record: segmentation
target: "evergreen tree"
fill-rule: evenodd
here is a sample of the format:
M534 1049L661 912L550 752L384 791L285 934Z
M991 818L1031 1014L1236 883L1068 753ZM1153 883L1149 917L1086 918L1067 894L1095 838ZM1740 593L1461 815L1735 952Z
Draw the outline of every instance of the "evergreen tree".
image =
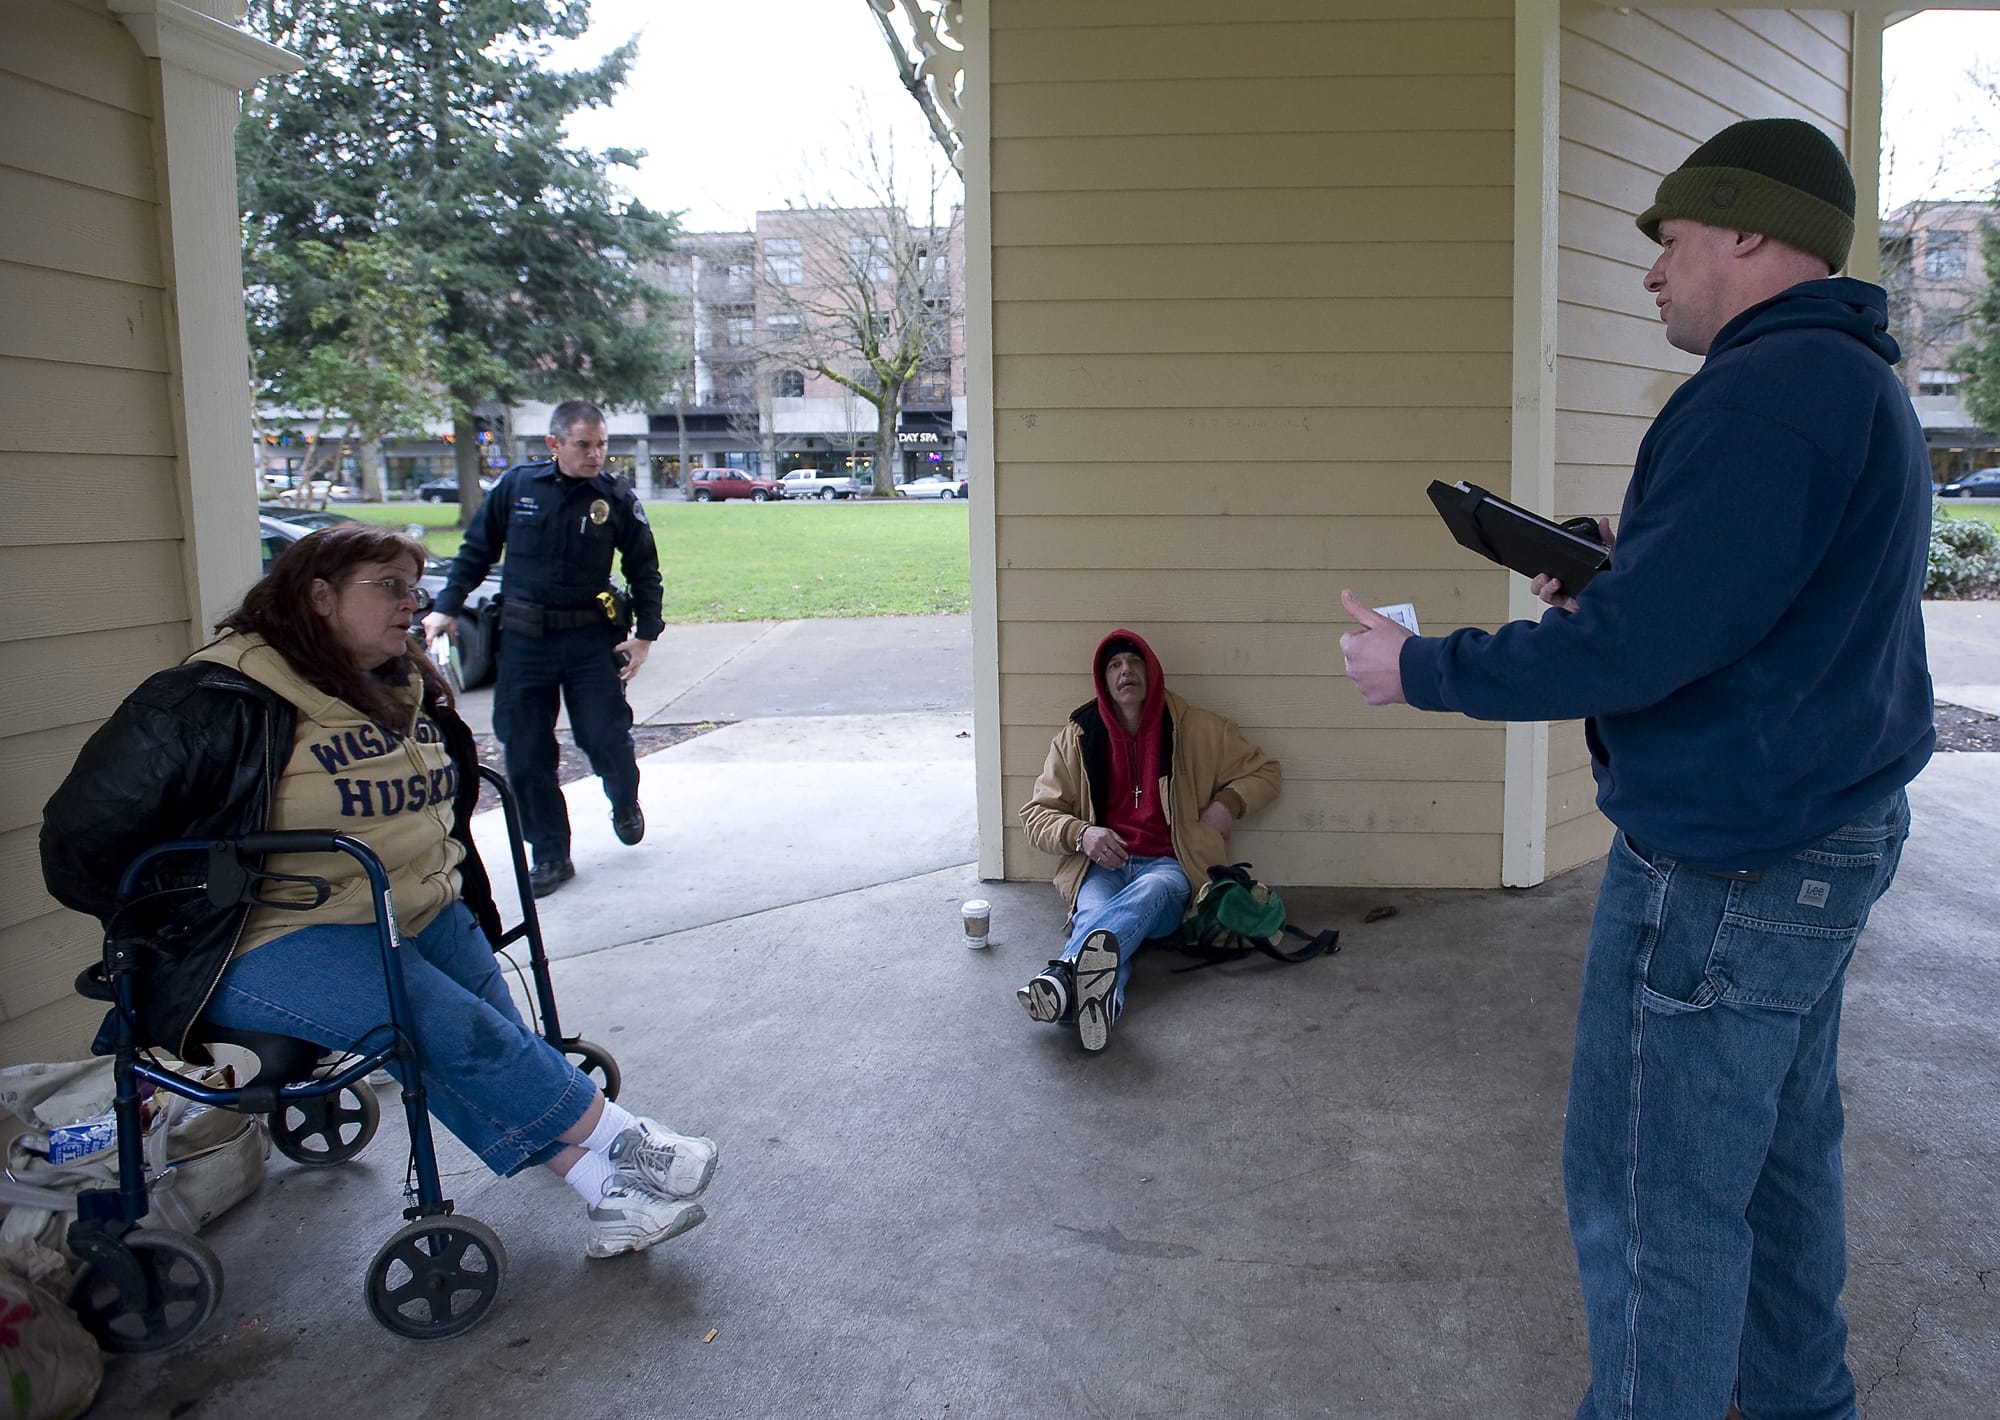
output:
M1966 376L1962 389L1967 409L1981 429L2000 431L2000 226L1989 220L1981 224L1981 247L1987 285L1973 304L1964 328L1972 338L1952 356L1951 367Z
M302 241L287 250L260 252L258 262L268 280L247 290L253 340L276 327L270 307L281 291L302 305L309 338L304 346L271 351L252 345L253 386L260 397L277 400L317 419L318 437L308 448L299 476L303 486L337 470L344 445L360 450L367 496L379 497L379 465L368 453L385 434L421 423L443 413L441 373L429 337L431 326L444 315L444 299L412 278L414 262L388 231L370 239L351 241L338 251L318 241ZM269 366L278 378L263 376Z
M566 143L562 124L577 109L607 103L624 81L637 42L621 46L593 68L568 71L548 67L549 39L578 37L588 25L588 0L250 0L249 23L258 34L307 58L303 71L266 80L247 100L237 137L258 376L277 394L292 389L314 348L349 337L354 324L326 316L343 308L342 291L329 277L299 281L305 244L318 242L333 253L388 237L408 260L408 278L440 303L426 334L436 379L453 419L463 519L472 517L480 497L474 409L483 402L586 395L617 406L657 400L675 355L662 318L666 299L639 271L670 249L676 224L615 190L608 170L637 161L630 149L595 153Z

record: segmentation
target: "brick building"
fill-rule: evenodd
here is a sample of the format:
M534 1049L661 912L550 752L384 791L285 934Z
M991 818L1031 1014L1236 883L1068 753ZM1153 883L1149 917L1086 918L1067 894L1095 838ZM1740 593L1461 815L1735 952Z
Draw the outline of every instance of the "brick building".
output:
M928 227L888 208L761 210L752 231L688 233L654 279L678 300L673 323L687 356L683 375L646 416L643 436L656 487L673 486L684 466L733 466L776 474L805 467L863 475L872 467L878 424L876 407L818 368L854 373L863 330L890 336L908 320L928 325L928 357L902 389L895 418L897 482L930 470L963 469L965 418L962 225L956 218ZM642 433L630 417L612 423L613 458L632 457ZM521 418L516 428L532 436L531 424Z
M1907 204L1890 213L1881 223L1883 281L1890 292L1892 328L1903 350L1902 372L1926 432L1936 482L1950 482L1977 468L2000 467L2000 431L1980 428L1965 406L1961 376L1950 369L1951 355L1971 339L1966 319L1987 282L1980 229L1982 222L2000 221L2000 202L1926 201Z

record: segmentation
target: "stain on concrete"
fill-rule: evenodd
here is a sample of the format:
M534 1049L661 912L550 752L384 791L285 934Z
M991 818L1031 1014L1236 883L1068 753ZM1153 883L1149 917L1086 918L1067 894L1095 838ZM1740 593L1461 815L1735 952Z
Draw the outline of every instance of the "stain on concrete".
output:
M1199 1255L1199 1250L1191 1246L1126 1237L1115 1225L1099 1229L1085 1229L1057 1223L1058 1230L1072 1234L1087 1243L1115 1254L1161 1260L1175 1260Z
M134 1402L132 1410L121 1409L126 1403L114 1369L98 1399L99 1406L111 1405L104 1413L125 1413L132 1420L179 1420L183 1417L228 1413L227 1394L232 1388L269 1378L279 1364L289 1358L301 1339L300 1332L267 1330L257 1319L247 1317L226 1333L206 1343L173 1353L165 1360L145 1395Z

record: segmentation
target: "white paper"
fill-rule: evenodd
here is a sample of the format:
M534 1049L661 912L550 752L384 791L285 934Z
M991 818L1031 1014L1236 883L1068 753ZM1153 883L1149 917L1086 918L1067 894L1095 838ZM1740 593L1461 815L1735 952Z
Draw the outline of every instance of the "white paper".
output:
M1413 634L1421 635L1414 605L1410 603L1400 603L1373 608L1375 612L1399 624Z

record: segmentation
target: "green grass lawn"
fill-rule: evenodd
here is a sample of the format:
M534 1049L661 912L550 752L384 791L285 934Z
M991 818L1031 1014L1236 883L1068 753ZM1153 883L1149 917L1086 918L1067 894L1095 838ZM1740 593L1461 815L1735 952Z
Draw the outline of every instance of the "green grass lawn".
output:
M1937 500L1935 506L1938 516L1971 518L1984 521L2000 529L2000 503L1959 499Z
M962 502L899 502L647 504L665 576L665 620L685 622L967 612L970 598L967 506ZM399 526L422 524L426 546L435 555L449 559L460 545L456 505L407 504L349 506L342 509L363 520Z

